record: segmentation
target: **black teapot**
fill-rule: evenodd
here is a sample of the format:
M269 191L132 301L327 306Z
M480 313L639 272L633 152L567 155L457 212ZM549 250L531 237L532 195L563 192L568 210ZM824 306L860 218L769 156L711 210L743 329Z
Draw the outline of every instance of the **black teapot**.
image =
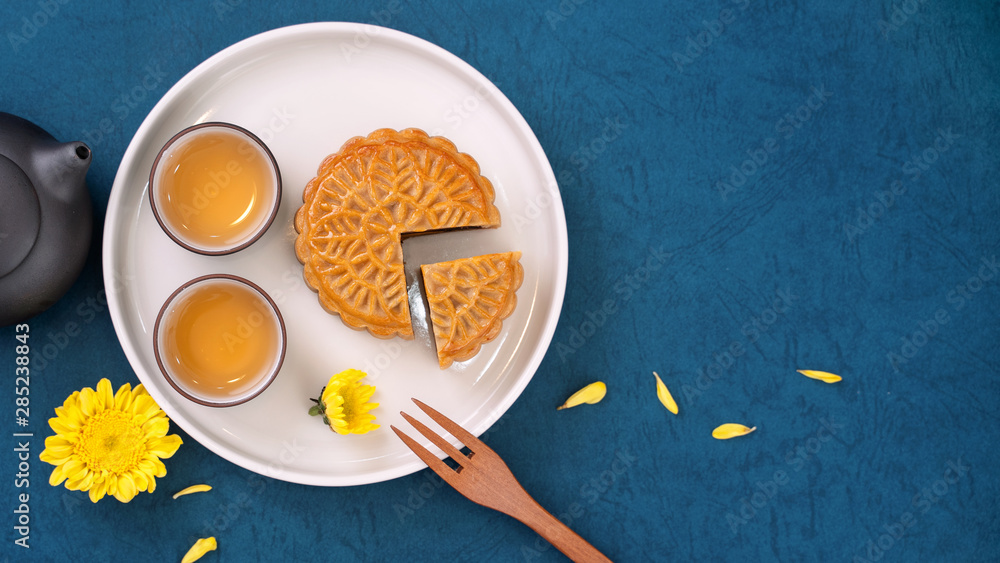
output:
M78 276L87 258L92 230L92 209L84 178L92 160L90 148L82 142L60 143L40 127L19 117L0 112L0 326L19 323L47 309L66 293Z

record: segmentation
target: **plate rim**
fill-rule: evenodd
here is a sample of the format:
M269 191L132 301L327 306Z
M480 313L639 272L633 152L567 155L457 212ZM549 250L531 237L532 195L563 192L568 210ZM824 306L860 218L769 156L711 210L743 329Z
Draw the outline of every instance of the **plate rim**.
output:
M127 168L132 168L141 142L153 133L153 124L193 82L220 64L243 51L271 41L280 41L296 35L335 35L353 32L368 33L372 40L389 41L415 49L477 83L481 81L493 88L493 97L506 113L505 118L529 144L527 148L538 157L547 185L538 188L550 191L550 205L558 222L556 230L558 240L552 241L556 256L555 278L553 282L552 311L541 328L541 337L521 376L497 404L491 405L479 426L467 430L478 436L494 425L519 398L538 370L549 349L563 307L568 271L568 231L561 195L554 172L541 144L524 117L492 81L465 61L442 47L408 33L375 25L350 22L312 22L272 29L241 40L214 54L191 69L162 96L145 117L129 142L117 169L106 210L102 246L102 270L109 311L117 338L135 375L142 381L136 366L142 366L142 361L125 328L125 311L118 288L120 267L115 250L127 221L109 220L122 214ZM414 455L408 462L384 469L345 476L330 475L317 480L314 474L298 473L285 468L276 474L269 465L217 442L204 434L187 417L174 410L171 401L160 398L158 389L146 388L175 424L208 450L234 464L260 475L289 482L317 486L350 486L372 484L412 474L427 466Z

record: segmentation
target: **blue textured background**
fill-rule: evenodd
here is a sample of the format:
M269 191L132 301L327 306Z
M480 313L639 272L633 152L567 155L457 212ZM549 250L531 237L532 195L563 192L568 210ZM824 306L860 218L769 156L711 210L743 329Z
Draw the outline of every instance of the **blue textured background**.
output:
M984 265L1000 253L1000 2L736 0L613 3L544 0L519 6L504 2L426 4L407 1L340 6L327 2L176 2L157 6L116 0L96 3L47 1L6 3L0 21L0 109L33 120L62 140L89 140L96 156L87 180L98 219L89 264L69 295L30 324L35 347L73 322L84 327L32 381L31 550L14 547L13 330L0 329L1 520L6 560L178 560L196 536L213 534L221 547L204 561L560 560L560 555L524 526L462 499L426 471L374 486L320 489L256 477L186 438L154 495L141 494L127 506L110 499L93 506L84 495L46 485L49 467L38 460L51 411L70 392L109 376L115 384L137 382L99 300L102 219L120 158L144 116L175 81L215 52L258 32L313 20L380 22L445 47L495 81L533 127L559 178L569 226L571 260L565 305L552 347L526 392L486 437L538 500L615 560L812 561L988 561L1000 559L1000 437L999 274ZM601 378L610 389L602 404L557 412L553 408L577 388ZM759 426L756 434L723 443L709 437L713 426L730 420ZM680 417L668 414L654 398L653 369L662 375L681 405ZM831 387L795 374L802 367L843 374L844 382ZM165 75L141 99L123 100L144 79L149 64ZM214 492L171 502L168 494L195 481L213 484ZM642 269L653 249L670 255L649 277ZM114 124L111 133L94 134L103 118Z

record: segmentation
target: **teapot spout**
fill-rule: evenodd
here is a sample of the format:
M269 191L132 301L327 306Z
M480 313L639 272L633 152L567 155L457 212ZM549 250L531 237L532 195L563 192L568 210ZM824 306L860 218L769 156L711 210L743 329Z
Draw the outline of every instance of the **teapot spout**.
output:
M39 177L36 189L46 189L51 194L66 202L70 202L79 198L80 193L86 193L86 175L92 160L92 154L90 149L84 142L70 142L68 143L53 143L38 149L32 158L35 170Z

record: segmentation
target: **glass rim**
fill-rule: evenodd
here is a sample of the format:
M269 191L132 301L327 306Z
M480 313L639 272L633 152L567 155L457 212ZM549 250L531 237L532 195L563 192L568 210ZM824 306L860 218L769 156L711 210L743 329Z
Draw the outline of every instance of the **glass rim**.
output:
M172 292L161 307L155 320L152 334L154 356L161 374L170 386L183 397L200 405L211 407L228 407L243 404L255 398L265 391L277 377L283 364L287 349L287 332L283 318L277 305L269 295L258 285L242 277L231 274L208 274L189 280ZM246 393L229 400L215 400L193 393L177 382L163 360L160 345L160 330L161 324L168 310L178 297L194 287L212 281L224 281L233 282L248 287L263 298L279 328L279 343L277 357L268 370Z
M231 123L214 121L196 124L188 127L173 135L159 150L150 169L148 183L149 201L155 219L164 233L179 246L195 253L208 256L218 256L231 254L243 250L259 240L270 228L277 216L282 196L282 181L279 167L275 158L269 147L257 135L242 127ZM168 150L178 142L194 133L210 128L218 128L231 130L244 137L257 146L267 158L274 177L274 201L267 219L251 233L250 238L238 242L238 244L215 247L206 247L193 244L175 232L160 213L156 193L158 170Z

